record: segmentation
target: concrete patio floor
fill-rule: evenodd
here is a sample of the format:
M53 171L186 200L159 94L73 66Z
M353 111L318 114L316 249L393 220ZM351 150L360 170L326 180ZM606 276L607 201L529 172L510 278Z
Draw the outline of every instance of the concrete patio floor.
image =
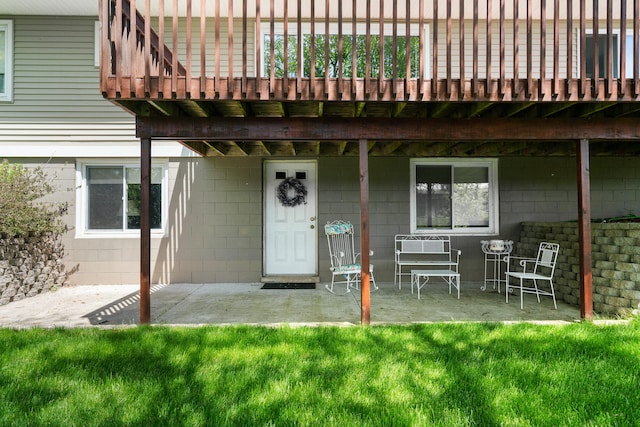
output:
M152 323L159 325L202 325L206 324L227 325L248 324L269 325L280 324L303 325L360 325L360 291L340 296L329 293L321 283L314 290L263 290L260 283L228 284L177 284L152 286L151 309ZM500 295L494 290L480 291L480 284L463 283L459 301L454 293L450 295L444 284L434 284L423 290L419 301L408 285L399 290L391 283L382 283L378 291L371 293L371 324L399 324L450 321L499 321L574 322L580 319L579 308L558 301L558 310L554 309L551 297L542 297L539 305L534 295L525 294L524 310L520 309L519 295L513 295L507 305L503 291ZM109 327L139 324L139 285L67 286L66 287L0 306L0 327L20 328L41 327Z

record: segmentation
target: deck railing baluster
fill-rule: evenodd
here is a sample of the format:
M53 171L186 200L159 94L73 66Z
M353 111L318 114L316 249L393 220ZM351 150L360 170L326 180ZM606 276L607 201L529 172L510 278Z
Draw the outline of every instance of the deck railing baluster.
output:
M410 29L411 25L411 21L410 16L411 4L410 0L406 0L405 27L405 68L404 91L404 98L408 99L410 92L411 70L411 33ZM420 27L421 29L424 27Z
M573 33L574 29L573 24L573 0L567 0L567 41L566 45L567 51L567 62L566 60L567 68L566 72L567 74L567 78L565 88L566 95L564 96L570 97L572 93L572 89L570 83L573 78Z
M284 33L283 50L285 54L284 56L283 73L283 96L287 98L289 91L289 54L288 56L289 42L289 5L288 0L284 0L284 15L283 19L284 25ZM274 68L274 65L271 66Z
M315 0L311 0L310 34L310 75L309 88L310 98L313 99L315 98L315 87L314 83L316 78L315 73L316 56L315 47L315 8Z
M233 8L233 0L228 0L227 11L228 16L227 19L227 30L228 50L227 54L228 60L228 66L227 91L228 94L233 94L235 85L234 82L234 60L233 56L234 48L234 40L233 33L234 29Z
M579 88L580 86L579 94L580 98L584 96L586 92L586 9L585 0L580 0L580 39L579 43L580 49L579 55L580 61L580 79Z
M598 12L599 8L598 0L593 0L592 7L593 5L593 17L592 21L593 27L592 35L593 43L593 75L591 81L591 90L593 98L598 98L599 96L600 66L599 68L599 40L600 36L599 31L599 16Z
M607 40L606 63L606 74L605 95L608 99L611 95L613 87L613 17L612 0L607 0ZM624 38L625 37L624 32L619 37Z
M471 85L473 97L478 97L478 89L477 85L478 81L478 42L479 44L478 35L478 2L475 0L473 10L473 41L472 39L473 46L472 53L473 57L472 68L472 80Z
M193 42L192 33L192 0L187 0L186 9L186 58L187 66L186 64L187 72L185 82L185 87L186 95L189 99L191 96L191 88L192 66L192 40Z
M633 39L633 52L634 64L633 69L634 91L634 96L640 96L640 51L639 53L640 45L640 0L634 0Z
M207 44L206 37L206 0L201 0L200 17L200 77L199 81L200 89L199 93L200 98L204 98L206 95L207 78L206 80L207 73L206 66L206 48Z
M438 23L439 19L438 10L438 1L433 1L433 16L432 23L433 29L432 36L433 40L432 44L433 48L432 60L431 85L431 99L437 99L438 91L438 41ZM423 0L420 0L420 10L421 24L420 28L424 28L424 11L423 7L424 5ZM423 31L420 31L420 40L421 52L429 48L425 43ZM424 74L424 55L420 54L420 79Z
M379 34L378 38L379 48L378 60L379 64L378 77L378 97L381 97L384 92L384 84L383 82L385 74L384 53L384 0L379 0Z
M297 81L296 86L297 94L301 96L302 90L302 77L303 73L302 52L303 39L302 32L302 0L298 0L297 3Z
M514 8L513 31L513 42L514 46L513 51L513 74L512 93L512 97L516 99L519 89L519 23L519 4L518 0L514 0Z
M159 69L158 80L158 90L161 97L164 97L164 92L165 76L168 75L167 70L165 64L165 49L161 47L165 46L165 19L164 0L159 0L158 6L159 10L158 23L158 37L159 41L158 58Z
M365 79L364 98L368 98L370 92L371 80L371 0L367 0L366 11L366 28L365 43L366 47L365 62Z
M605 93L607 97L610 97L613 90L613 5L612 0L607 0L607 78L605 86ZM625 33L620 33L620 45L624 44ZM624 56L619 59L623 60Z
M527 0L527 16L526 20L527 36L527 46L526 69L527 81L526 92L526 96L528 100L531 97L533 80L532 75L533 61L532 57L533 41L533 25L532 8L532 4L530 0Z
M463 99L464 89L465 63L465 45L464 47L465 40L464 33L465 29L465 25L464 20L465 20L464 9L464 0L459 0L459 9L458 11L459 15L458 19L459 27L459 55L458 94L458 98Z
M248 57L248 0L243 0L242 28L242 63L241 86L241 92L243 96L246 96L247 90L247 73L248 63L247 65Z
M343 75L344 71L343 56L344 52L343 39L343 2L340 0L338 2L338 52L337 71L338 91L337 98L342 100L342 96L344 89L344 77Z
M173 31L172 44L172 63L171 86L172 97L178 97L178 75L176 72L178 65L178 53L179 55L178 46L178 0L173 0L172 33Z
M136 32L132 29L130 23L130 28L127 34L129 57L130 64L129 65L129 75L131 84L130 91L134 96L135 94L134 88L132 84L135 80L135 76L137 76L140 70L137 68L138 62L138 43L137 36ZM129 0L129 16L136 16L137 11L136 8L136 0ZM141 39L143 46L140 47L143 51L144 43Z
M214 99L220 97L221 62L220 43L220 29L221 25L220 16L220 0L215 0L215 10L214 49L214 68L213 95Z
M272 96L275 92L275 11L274 0L270 0L270 25L269 38L270 42L269 57L269 92ZM285 71L286 69L287 55L284 55ZM286 41L287 35L286 26L285 24L284 35ZM286 0L285 1L285 16L286 14ZM283 51L286 52L286 49ZM286 77L286 70L285 74Z
M392 77L392 82L391 91L393 99L397 98L396 97L396 84L398 76L398 57L397 53L398 45L398 27L397 29L398 17L397 11L398 5L397 0L393 0L393 14L392 37L392 71L391 75ZM383 47L384 45L384 32L380 36L382 42ZM385 77L385 74L381 74L380 78L382 82ZM384 58L383 54L380 55ZM380 61L384 63L384 60Z
M116 51L114 56L116 64L115 66L116 76L116 89L115 87L116 94L121 95L121 89L123 65L123 46L122 42L123 22L123 9L122 0L116 0L115 21L115 30L111 32L115 37L115 45Z
M100 60L100 90L103 95L108 94L108 78L111 73L111 64L112 60L111 55L106 54L111 52L110 46L109 33L110 24L111 25L109 17L110 1L106 0L99 0L99 11L101 19L99 24L100 44L101 51Z
M330 25L330 0L325 0L325 10L324 19L325 23L324 42L324 58L325 66L324 64L325 72L324 93L327 97L329 93L330 71L330 55L329 51Z
M446 22L446 94L448 98L451 94L452 72L451 63L452 65L452 50L451 46L452 40L452 18L451 1L447 1Z
M352 59L351 57L352 65L351 93L353 98L356 98L357 90L356 92L357 78L357 60L356 37L357 32L356 28L357 20L356 16L357 8L357 0L352 0L352 30L351 34L352 40Z
M261 4L260 0L256 0L256 4L255 17L256 20L255 25L254 48L256 52L255 57L254 71L255 81L255 91L258 97L262 96L261 95L262 89L262 42L260 38L261 30L260 32L261 24ZM247 45L247 57L249 56L248 47L248 42Z
M499 96L503 97L506 91L506 54L505 50L506 42L506 34L505 30L506 26L505 5L505 0L500 0L500 35L499 74Z
M492 35L492 28L493 0L487 0L487 7L486 30L486 63L485 94L490 93L492 85L492 42L493 44Z
M560 21L559 23L560 5L559 0L554 0L554 23L553 56L553 73L552 94L552 98L557 97L559 89L559 62L560 54L559 56L560 38Z
M540 39L540 62L539 66L540 72L538 88L538 98L543 99L545 94L546 74L546 0L541 0L541 7L540 30L541 34Z
M627 67L626 55L627 53L627 24L626 20L627 8L627 4L626 0L621 2L620 17L620 23L621 27L620 29L621 37L620 54L621 62L620 62L618 94L623 95L626 89Z

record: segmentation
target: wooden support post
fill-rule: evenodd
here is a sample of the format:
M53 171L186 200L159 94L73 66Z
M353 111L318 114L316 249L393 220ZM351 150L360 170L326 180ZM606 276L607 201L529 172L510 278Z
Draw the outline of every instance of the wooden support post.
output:
M579 227L579 253L580 275L580 306L581 318L586 319L593 319L592 284L592 257L591 234L590 190L589 155L589 140L583 139L577 142L578 190L578 201L579 213L578 217Z
M150 324L151 320L150 309L150 227L151 205L150 201L151 179L151 138L141 138L141 152L140 185L141 185L140 226L140 324Z
M360 181L360 202L361 224L361 325L370 325L370 251L369 228L369 182L368 159L368 140L362 138L359 142L359 159Z

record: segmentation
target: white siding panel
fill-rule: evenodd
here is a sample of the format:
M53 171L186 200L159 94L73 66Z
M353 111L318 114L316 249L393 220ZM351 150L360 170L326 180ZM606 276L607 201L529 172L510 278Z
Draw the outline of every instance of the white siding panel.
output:
M103 98L99 89L99 68L94 65L94 33L96 17L70 17L18 16L6 18L14 20L14 101L10 103L0 103L0 155L9 151L7 147L18 144L28 147L40 147L49 144L102 144L111 142L118 145L129 144L137 148L140 142L135 136L135 118Z

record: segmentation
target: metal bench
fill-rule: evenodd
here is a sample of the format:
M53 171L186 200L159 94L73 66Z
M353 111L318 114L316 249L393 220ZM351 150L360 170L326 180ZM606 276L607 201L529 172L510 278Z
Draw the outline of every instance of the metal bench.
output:
M415 281L425 280L418 288L418 292L428 281L430 277L440 277L451 286L455 286L458 291L458 299L460 287L458 267L461 254L460 250L452 249L450 236L434 235L395 235L395 282L401 290L403 276L411 275L412 289L414 284L419 284Z

